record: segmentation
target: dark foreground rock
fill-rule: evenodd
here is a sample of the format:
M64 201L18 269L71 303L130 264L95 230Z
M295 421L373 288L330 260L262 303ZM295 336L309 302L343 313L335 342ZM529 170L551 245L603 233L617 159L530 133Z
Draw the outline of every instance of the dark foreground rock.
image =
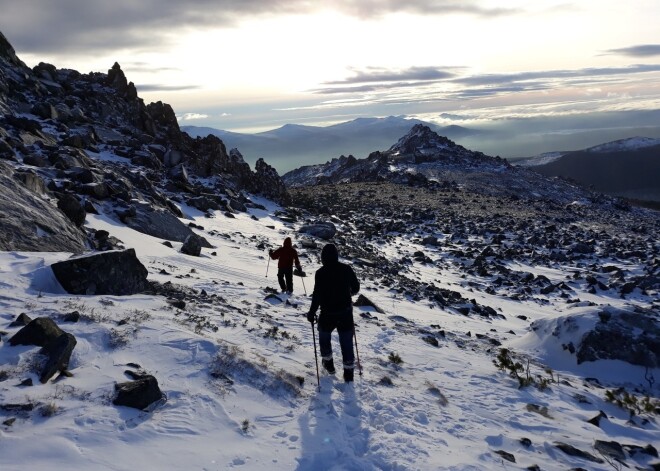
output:
M116 396L112 404L140 409L145 409L153 403L162 399L163 395L154 376L146 375L135 381L115 384Z
M51 318L42 317L32 320L32 321L16 333L9 341L10 345L14 346L19 345L34 345L43 347L39 352L47 357L47 359L40 373L40 382L45 383L59 371L65 370L68 366L72 352L75 347L77 342L74 336L61 330Z
M139 293L148 289L147 270L137 258L133 248L121 251L110 251L83 257L66 260L52 265L53 272L64 289L70 294L101 295L129 295Z

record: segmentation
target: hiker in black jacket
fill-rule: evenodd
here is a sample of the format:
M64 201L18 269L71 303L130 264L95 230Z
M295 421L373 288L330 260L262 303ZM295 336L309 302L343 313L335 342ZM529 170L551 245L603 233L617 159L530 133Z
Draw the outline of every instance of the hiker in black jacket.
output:
M351 267L339 261L338 251L334 244L328 244L323 247L321 254L322 267L315 273L315 285L312 297L312 303L307 316L308 321L312 323L316 322L316 312L320 306L321 312L318 322L319 341L323 367L331 374L335 374L331 343L331 332L336 328L339 336L344 370L344 381L349 382L354 380L354 362L353 339L354 328L351 296L358 292L360 285L355 273Z

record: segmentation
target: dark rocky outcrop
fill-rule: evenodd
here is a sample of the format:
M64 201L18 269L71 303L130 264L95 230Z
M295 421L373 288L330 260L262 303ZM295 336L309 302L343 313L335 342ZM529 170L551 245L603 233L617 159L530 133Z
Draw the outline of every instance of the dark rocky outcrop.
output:
M286 205L290 204L290 196L283 181L273 167L269 165L260 157L255 164L255 172L256 172L254 185L255 189L260 189L260 192L266 196L281 204Z
M71 259L56 263L51 266L57 279L65 290L72 294L123 295L129 295L142 292L150 288L147 279L147 270L137 258L133 248L121 251L110 251Z
M51 251L81 252L85 247L85 236L70 219L56 209L55 205L39 197L9 176L12 172L6 163L0 161L0 217L0 250Z
M157 381L155 377L150 375L146 375L134 381L119 383L115 385L116 396L113 400L113 404L123 406L144 410L153 403L162 399L164 396L160 389Z
M31 69L21 62L4 36L0 36L0 152L2 180L0 184L0 215L4 215L0 236L0 250L82 251L85 247L83 234L74 227L84 224L83 214L73 198L102 210L137 201L147 202L154 212L162 211L181 218L182 212L173 201L180 201L180 193L185 192L194 197L204 194L215 194L244 203L244 192L261 193L285 203L288 195L281 180L273 168L260 161L257 171L252 171L238 151L228 153L223 142L215 136L194 139L180 130L175 113L170 105L160 102L145 104L118 64L114 64L106 73L81 74L71 69L59 69L51 64L40 63ZM179 231L179 236L156 235L171 240L184 241L190 232ZM57 194L60 207L72 221L50 208ZM18 187L8 180L14 172L23 184ZM145 233L154 224L133 222ZM177 231L173 218L167 225ZM23 165L33 167L26 171Z
M308 234L325 240L329 240L333 238L337 232L336 228L334 224L330 222L318 222L316 223L307 225L303 225L298 231L300 233Z
M630 311L608 308L600 314L600 320L593 329L582 337L576 353L578 363L605 359L625 361L629 363L646 367L655 368L660 367L660 318L656 312L639 308ZM616 344L616 348L611 347Z

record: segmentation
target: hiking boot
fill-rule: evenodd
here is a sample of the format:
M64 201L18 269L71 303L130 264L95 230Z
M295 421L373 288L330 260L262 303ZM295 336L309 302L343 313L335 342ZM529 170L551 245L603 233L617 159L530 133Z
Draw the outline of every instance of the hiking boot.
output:
M322 360L322 365L325 370L330 374L335 374L336 370L335 369L333 358L329 360Z
M354 380L354 369L344 369L344 373L343 374L345 383L346 382L353 382Z

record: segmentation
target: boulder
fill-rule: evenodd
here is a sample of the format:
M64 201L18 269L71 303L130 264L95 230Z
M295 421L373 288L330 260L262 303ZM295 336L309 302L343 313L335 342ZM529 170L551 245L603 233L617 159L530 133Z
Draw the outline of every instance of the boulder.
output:
M583 335L576 353L578 364L588 361L594 361L602 359L621 360L633 364L651 368L658 368L660 364L660 322L658 314L652 311L639 308L633 311L611 308L607 308L599 314L600 321L595 325L593 329ZM611 347L616 344L616 348Z
M187 170L183 164L179 164L169 170L168 174L172 182L174 182L178 187L186 188L190 186L190 183Z
M299 233L303 233L311 235L320 238L324 240L328 240L332 239L335 235L337 231L335 225L330 222L320 222L314 224L306 225L302 226L298 231Z
M34 171L27 170L25 171L20 171L14 174L14 178L18 181L22 183L27 189L37 194L42 195L46 194L47 190L46 184L41 176L37 175Z
M4 139L0 138L0 158L7 160L13 161L17 160L15 151L12 146L7 143Z
M13 346L20 345L34 345L44 347L50 342L56 339L64 333L56 324L52 319L45 317L39 317L29 322L26 326L21 329L9 340L9 344Z
M36 103L31 109L31 113L44 119L58 119L58 113L54 106L49 103L42 102L40 103Z
M609 441L595 440L594 449L602 455L610 458L617 461L622 462L626 460L626 456L623 448L621 444L615 441Z
M58 208L75 224L79 227L83 225L87 214L84 207L78 199L78 198L71 194L63 194L58 201Z
M148 204L144 203L135 203L133 217L127 217L122 220L127 226L139 232L161 239L180 242L184 242L193 231L169 211L154 208ZM206 239L202 238L202 247L211 248L212 246Z
M149 284L147 280L147 270L138 259L133 248L121 251L110 251L71 259L55 263L51 267L57 279L65 290L69 293L83 295L129 295L142 292L149 288Z
M231 198L228 203L229 210L230 209L236 211L243 212L247 212L247 208L244 204L237 200L233 198Z
M561 442L554 442L554 446L556 447L566 454L571 456L598 463L603 463L603 460L585 451L579 449L569 444Z
M204 239L196 234L192 233L186 239L183 244L181 248L181 253L194 256L198 256L201 254L201 250Z
M379 313L384 314L385 312L365 296L361 293L353 304L354 306L363 307L372 307L375 311Z
M428 237L424 237L422 241L422 245L438 246L438 241L437 237L431 236L426 236Z
M135 381L119 383L115 385L116 395L112 404L129 407L143 410L155 402L161 400L164 396L159 387L156 378L150 375L146 375Z
M27 314L23 313L22 313L9 325L12 327L21 326L25 326L29 324L32 320Z
M223 198L215 195L202 195L195 197L187 199L187 204L190 206L205 212L211 210L221 210L225 208L227 204Z
M64 371L68 366L71 354L77 343L76 339L71 333L62 333L61 335L47 343L42 349L40 353L48 356L48 360L44 366L40 375L40 379L41 383L46 383L53 375L59 371Z
M81 192L94 198L102 200L108 198L111 194L111 190L109 186L104 182L99 182L97 183L90 183L82 185Z

